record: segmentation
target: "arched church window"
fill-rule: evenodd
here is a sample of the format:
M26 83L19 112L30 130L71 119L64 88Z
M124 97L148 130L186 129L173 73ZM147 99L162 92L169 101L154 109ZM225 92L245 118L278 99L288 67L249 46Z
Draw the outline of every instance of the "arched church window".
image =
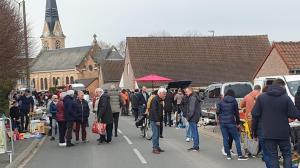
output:
M40 80L40 89L43 90L44 90L44 81L42 77Z
M74 77L72 75L70 79L71 84L74 84Z
M93 71L93 66L91 65L89 65L89 71Z
M52 82L53 86L57 85L56 84L56 79L57 78L53 77Z
M47 78L44 78L44 82L45 90L48 90L48 82Z
M47 41L44 41L43 46L44 50L48 50L49 49L49 45Z
M69 77L66 77L66 84L70 84L70 82Z
M36 84L35 79L32 79L32 85L34 89L36 86Z
M55 45L56 47L56 49L60 49L61 47L61 42L58 40L57 40Z

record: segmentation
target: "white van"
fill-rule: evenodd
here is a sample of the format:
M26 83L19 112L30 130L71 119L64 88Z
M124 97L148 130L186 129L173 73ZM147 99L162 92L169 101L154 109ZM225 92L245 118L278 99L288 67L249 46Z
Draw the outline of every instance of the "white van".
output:
M235 96L238 103L243 100L243 98L253 90L253 86L251 82L227 82L225 83L217 83L209 85L205 91L204 91L202 99L203 99L201 106L202 112L202 117L211 119L215 119L216 103L220 101L221 99L229 89L233 90L235 92Z
M71 84L70 87L71 85L70 89L77 91L82 91L86 90L86 88L84 84L80 83L75 83L77 84Z
M254 85L260 85L263 89L265 86L272 85L273 80L280 78L278 79L282 79L286 84L286 89L288 96L292 99L293 103L295 99L295 95L299 86L300 86L300 75L284 75L282 76L271 76L261 77L254 79Z

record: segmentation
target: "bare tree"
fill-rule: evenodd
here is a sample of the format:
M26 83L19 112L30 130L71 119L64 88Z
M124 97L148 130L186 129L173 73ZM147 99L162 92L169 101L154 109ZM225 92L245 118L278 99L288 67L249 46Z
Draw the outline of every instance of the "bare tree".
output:
M186 32L182 35L185 36L189 36L196 37L203 36L202 33L199 32L195 30L190 30Z
M116 46L116 47L121 55L124 57L125 57L126 43L126 41L124 40L120 41Z
M110 48L112 45L104 41L98 41L98 43L100 47L100 48L105 49Z
M0 0L0 35L1 33L0 40L0 84L0 113L8 111L8 99L7 95L14 87L18 78L24 73L25 64L24 47L24 36L23 31L24 29L22 19L19 12L17 6L13 5L11 1L7 0Z

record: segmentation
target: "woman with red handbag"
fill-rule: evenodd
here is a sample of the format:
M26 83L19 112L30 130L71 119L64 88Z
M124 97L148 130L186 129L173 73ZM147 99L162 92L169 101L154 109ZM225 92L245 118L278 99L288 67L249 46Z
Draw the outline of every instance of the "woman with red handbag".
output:
M113 120L113 116L110 102L110 98L108 94L107 93L103 93L100 98L99 101L98 108L97 112L98 122L100 122L100 139L98 145L102 144L103 142L110 143L112 139Z

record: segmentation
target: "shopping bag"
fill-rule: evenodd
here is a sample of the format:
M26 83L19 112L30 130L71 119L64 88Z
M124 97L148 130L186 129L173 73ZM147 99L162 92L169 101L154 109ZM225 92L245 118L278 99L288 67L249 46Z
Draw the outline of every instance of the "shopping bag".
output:
M95 120L92 126L92 133L99 134L100 134L100 123L96 120Z
M100 129L99 134L102 135L106 135L106 124L104 123L100 123L99 125Z
M248 152L253 155L257 155L259 149L259 145L258 141L254 140L255 139L246 138L246 143Z

